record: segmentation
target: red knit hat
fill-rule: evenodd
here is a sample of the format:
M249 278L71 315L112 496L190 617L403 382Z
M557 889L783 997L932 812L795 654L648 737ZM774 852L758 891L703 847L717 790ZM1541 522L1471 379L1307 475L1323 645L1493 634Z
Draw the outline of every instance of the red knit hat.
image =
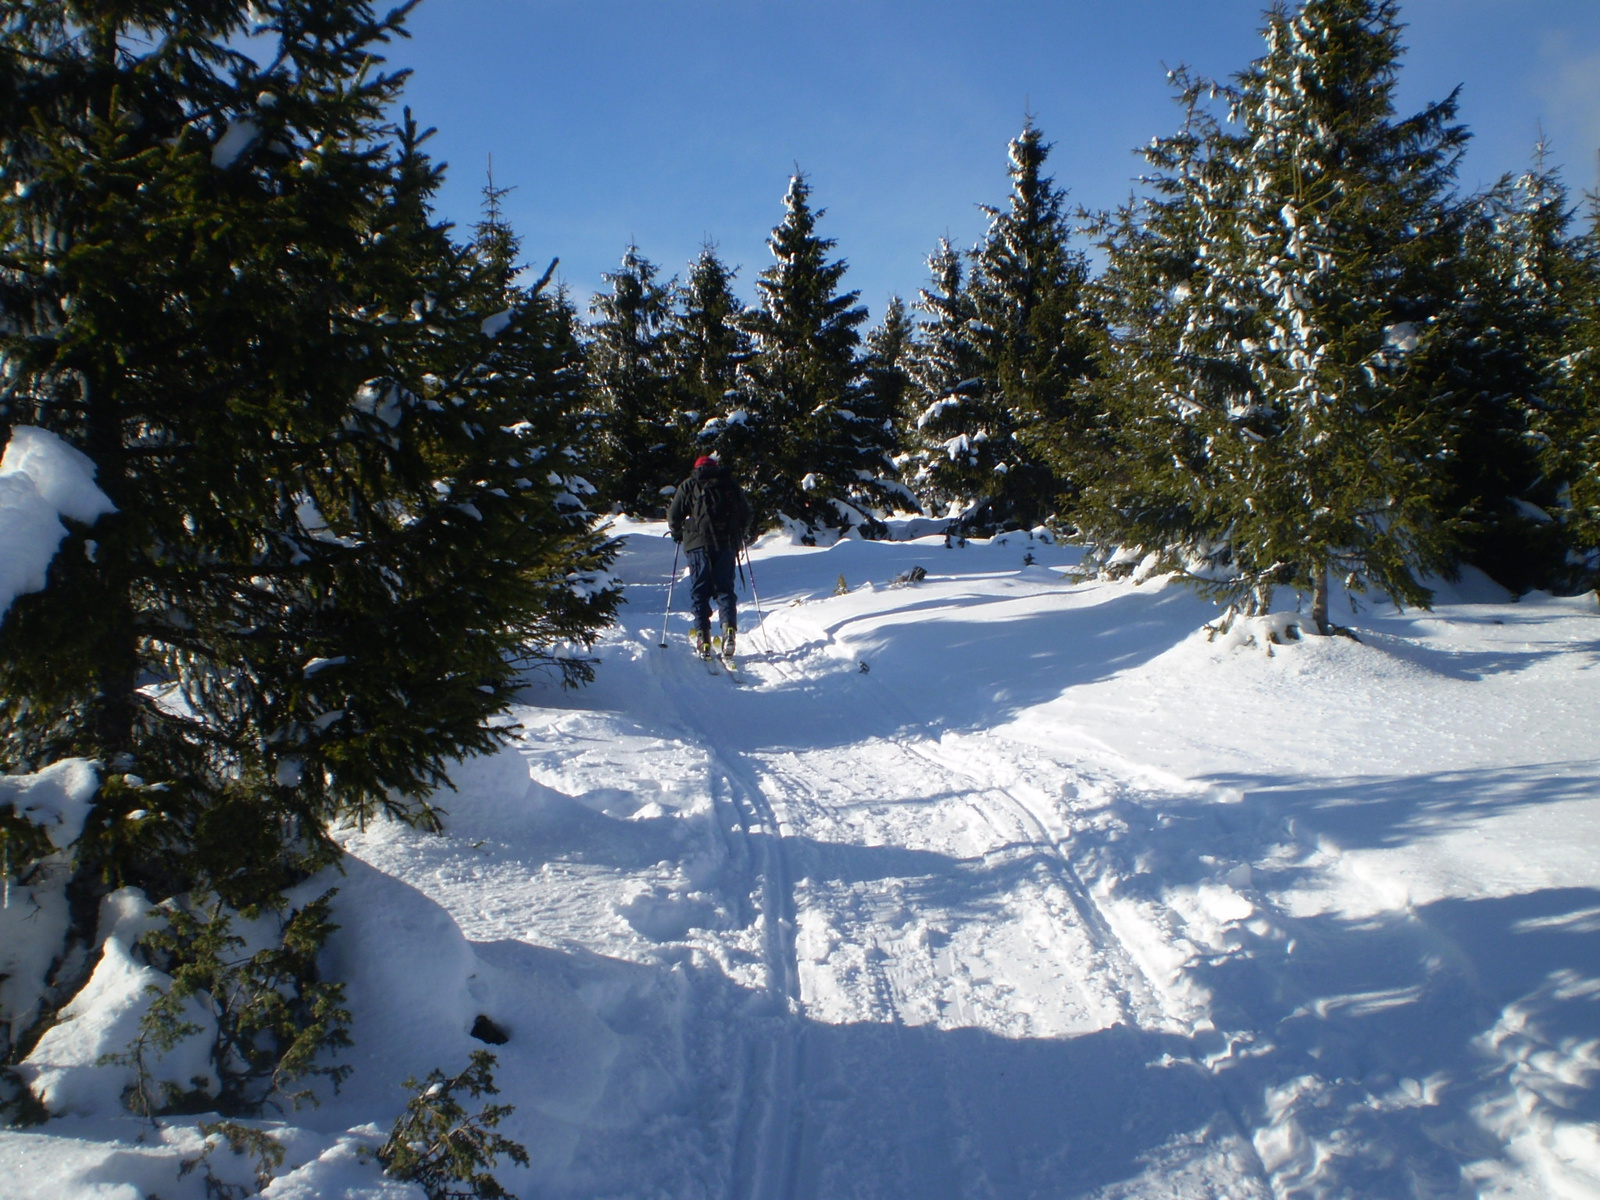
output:
M693 465L696 470L708 465L715 464L716 460L715 457L702 455L696 459Z

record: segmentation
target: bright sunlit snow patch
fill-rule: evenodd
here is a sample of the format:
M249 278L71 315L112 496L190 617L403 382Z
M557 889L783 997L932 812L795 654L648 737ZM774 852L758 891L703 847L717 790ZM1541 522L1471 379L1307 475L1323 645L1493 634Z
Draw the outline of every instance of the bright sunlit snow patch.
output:
M44 589L48 567L67 532L61 518L88 524L115 508L95 484L95 467L87 457L51 432L32 427L13 427L0 467L0 619L17 595Z
M211 159L213 166L224 170L232 166L260 134L260 127L252 117L239 117L229 122L224 131L212 148Z
M1386 327L1384 331L1385 345L1388 349L1401 354L1407 354L1415 351L1420 343L1420 333L1418 325L1411 322L1402 322Z

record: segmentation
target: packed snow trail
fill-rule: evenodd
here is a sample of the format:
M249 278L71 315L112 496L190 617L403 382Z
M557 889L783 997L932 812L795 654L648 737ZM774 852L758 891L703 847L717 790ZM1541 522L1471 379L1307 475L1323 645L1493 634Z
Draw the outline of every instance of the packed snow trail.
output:
M638 531L623 562L631 604L602 653L597 685L570 696L531 692L519 747L543 793L542 866L512 937L671 971L689 981L674 1003L683 1057L633 1065L673 1097L652 1110L596 1106L563 1166L529 1180L532 1195L609 1195L629 1192L736 1197L1228 1197L1600 1195L1593 1082L1600 1065L1596 932L1593 862L1564 861L1548 820L1595 844L1595 763L1573 731L1521 743L1529 763L1481 773L1398 769L1422 745L1450 740L1439 713L1495 727L1409 668L1430 645L1399 617L1389 649L1315 645L1229 651L1192 641L1208 609L1178 588L1070 587L1058 572L1071 553L1030 541L949 551L932 542L792 551L758 557L768 619L742 636L743 666L732 678L708 677L675 617L668 649L657 648L670 545ZM1226 673L1268 678L1337 730L1329 745L1308 731L1284 771L1266 746L1229 757L1218 720L1182 697L1131 719L1115 710L1169 684L1122 685L1158 659L1184 653L1173 672L1209 671L1238 712L1219 719L1269 729L1283 710L1269 689L1262 712ZM1430 908L1412 902L1403 876L1463 829L1506 816L1538 863L1523 873L1533 892ZM1499 966L1509 938L1478 933L1474 905L1511 903L1501 928L1551 931L1515 971ZM1376 738L1337 713L1359 695L1378 710L1422 682L1416 718L1380 711ZM1318 697L1317 658L1346 653L1353 685ZM1165 762L1140 741L1154 732L1167 746L1209 736L1211 753ZM1570 671L1593 664L1593 645L1577 644L1548 662ZM620 1158L610 1133L630 1125L653 1136ZM870 585L832 598L837 563ZM1322 753L1346 756L1346 777L1309 770ZM919 563L930 576L916 588L885 585ZM1461 786L1475 791L1457 816L1446 812ZM583 812L583 835L549 818ZM433 887L475 941L471 919ZM1594 690L1567 701L1594 715ZM648 829L649 849L618 853Z
M662 1195L749 1197L929 1197L1090 1193L1158 1168L1131 1162L1134 1147L1161 1149L1160 1176L1193 1178L1188 1194L1264 1195L1249 1145L1213 1080L1179 1066L1152 1088L1150 1062L1184 1047L1194 1013L1118 936L1068 852L1075 826L1095 819L1106 780L980 730L941 729L813 622L776 572L778 610L743 638L742 669L732 678L709 677L676 622L668 649L657 648L670 547L637 537L622 565L631 586L623 626L604 648L597 685L516 713L543 815L507 841L546 860L517 862L517 901L501 900L493 929L481 928L483 894L501 889L470 872L456 901L437 873L427 884L475 942L501 936L666 966L692 979L682 1017L685 1044L716 1049L682 1070L697 1077L672 1119L720 1131L724 1148L692 1174L652 1167ZM625 1191L610 1149L578 1147L557 1195ZM382 869L421 880L386 833L350 846ZM470 779L452 808L451 837L478 842L490 828L474 819ZM1060 588L1060 576L1042 571L1027 593ZM954 597L955 610L987 601L979 594ZM645 828L649 849L623 854Z
M795 952L795 903L786 835L758 780L749 774L739 756L719 743L715 725L703 720L704 702L699 691L685 691L678 663L654 662L653 667L670 669L666 693L674 699L679 714L711 752L710 794L727 813L729 832L740 840L734 860L740 864L752 924L760 928L765 987L776 1019L767 1043L752 1045L742 1088L748 1097L741 1114L728 1194L760 1200L789 1200L793 1195L798 1117L792 1105L800 1084L802 1045L797 1020L803 1008L800 977Z
M383 822L343 834L350 855L339 888L330 974L349 981L355 1071L342 1093L280 1128L290 1153L269 1200L317 1200L366 1183L371 1146L402 1103L399 1079L464 1062L480 1012L512 1035L494 1049L508 1135L529 1146L531 1165L498 1174L523 1199L838 1200L844 1198L1413 1200L1422 1197L1600 1197L1600 635L1594 597L1509 601L1484 581L1443 591L1435 614L1347 610L1363 637L1270 644L1264 624L1211 641L1200 630L1214 609L1163 582L1075 584L1063 574L1075 552L1024 537L947 549L936 539L809 548L767 541L755 553L766 621L744 606L740 670L712 676L690 653L681 615L658 648L671 550L659 526L626 526L624 619L599 647L596 683L574 692L531 679L504 753L460 765L442 837ZM198 1182L175 1174L195 1138L174 1125L154 1147L108 1116L117 1088L92 1087L94 1049L51 1066L60 1096L106 1097L38 1133L0 1133L0 1152L26 1197L88 1196L137 1162L141 1193L201 1200Z
M668 689L718 764L714 790L730 795L740 833L752 843L743 859L756 869L766 945L770 990L801 1019L781 1036L759 1079L762 1113L751 1118L770 1132L786 1128L793 1140L769 1146L757 1161L762 1175L736 1166L731 1194L927 1196L973 1194L993 1168L975 1151L965 1163L948 1157L973 1127L966 1067L958 1061L919 1063L907 1027L981 1028L1009 1038L1057 1037L1164 1019L1152 992L1037 819L1005 790L981 786L904 741L874 739L807 753L740 744L737 698L705 695L691 678L691 690ZM936 1153L884 1157L881 1147L903 1145L907 1128ZM1030 1111L1043 1096L1017 1096ZM842 1027L856 1035L842 1041L831 1034ZM872 1162L887 1174L868 1182ZM792 731L810 741L806 723Z

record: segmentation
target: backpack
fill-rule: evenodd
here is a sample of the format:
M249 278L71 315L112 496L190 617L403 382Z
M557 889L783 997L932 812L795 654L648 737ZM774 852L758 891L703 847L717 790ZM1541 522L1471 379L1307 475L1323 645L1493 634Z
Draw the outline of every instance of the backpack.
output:
M699 533L705 544L715 548L732 548L736 550L742 545L743 524L742 506L736 484L729 475L720 474L712 477L692 481L693 490L689 499L689 521Z

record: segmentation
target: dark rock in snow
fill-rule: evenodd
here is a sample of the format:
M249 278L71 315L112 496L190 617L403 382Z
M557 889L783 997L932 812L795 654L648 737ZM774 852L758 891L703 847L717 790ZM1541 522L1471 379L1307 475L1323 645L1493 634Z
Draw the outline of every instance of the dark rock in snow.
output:
M484 1014L478 1014L470 1030L470 1036L487 1044L498 1045L508 1043L510 1034Z

